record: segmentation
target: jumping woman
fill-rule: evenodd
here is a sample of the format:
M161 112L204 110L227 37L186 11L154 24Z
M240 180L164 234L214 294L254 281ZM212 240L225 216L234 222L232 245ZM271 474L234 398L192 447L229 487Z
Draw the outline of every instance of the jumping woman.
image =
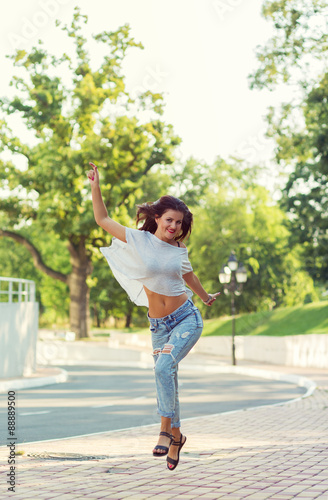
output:
M180 418L177 375L179 362L183 359L197 342L202 332L203 324L199 310L191 301L192 291L196 293L207 306L211 306L219 293L207 294L193 270L188 258L188 252L183 240L190 235L193 217L187 206L180 200L171 196L164 196L153 203L145 203L139 206L137 212L137 223L144 224L138 229L132 229L124 226L109 217L101 195L98 168L91 162L92 169L87 175L91 185L93 207L96 223L114 237L111 246L100 249L110 266L115 277L136 305L148 307L148 318L151 330L156 384L158 412L161 417L161 428L158 442L153 451L153 455L157 457L167 455L167 468L172 471L178 466L180 451L187 439L180 431Z

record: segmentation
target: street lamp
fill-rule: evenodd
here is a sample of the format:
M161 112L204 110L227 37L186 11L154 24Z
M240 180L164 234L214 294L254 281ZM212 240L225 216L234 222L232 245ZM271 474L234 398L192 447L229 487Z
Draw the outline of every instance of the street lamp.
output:
M247 273L246 269L242 263L238 263L235 253L231 251L227 264L222 266L219 272L219 279L220 283L224 284L224 293L227 294L230 292L231 296L231 305L232 327L232 364L236 366L235 347L235 295L240 295L242 290L242 284L247 281Z

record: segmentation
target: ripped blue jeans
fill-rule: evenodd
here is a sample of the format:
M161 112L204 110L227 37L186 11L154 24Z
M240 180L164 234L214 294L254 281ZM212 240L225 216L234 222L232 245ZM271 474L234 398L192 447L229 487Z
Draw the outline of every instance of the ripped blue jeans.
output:
M158 412L160 416L171 418L171 426L176 428L181 426L179 401L178 392L178 364L188 353L196 343L201 335L203 327L203 323L201 315L198 309L189 298L183 305L169 315L162 318L152 318L148 317L150 324L150 330L152 334L153 355L155 364L154 368L157 394L157 398Z

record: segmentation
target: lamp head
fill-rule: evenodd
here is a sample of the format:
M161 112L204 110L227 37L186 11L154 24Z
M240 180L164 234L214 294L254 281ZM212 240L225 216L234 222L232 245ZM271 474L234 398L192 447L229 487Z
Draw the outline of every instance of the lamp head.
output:
M229 283L231 278L231 273L230 269L226 266L223 265L220 270L219 273L219 279L220 283L225 284Z
M247 271L245 267L241 262L236 272L236 278L238 283L245 283L247 280Z
M228 260L228 265L231 271L236 271L238 267L238 262L234 252L231 252L231 253Z

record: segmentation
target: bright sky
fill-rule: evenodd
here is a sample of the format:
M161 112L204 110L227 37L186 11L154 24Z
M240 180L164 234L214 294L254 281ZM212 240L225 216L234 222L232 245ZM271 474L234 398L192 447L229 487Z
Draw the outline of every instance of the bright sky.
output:
M225 158L238 152L244 159L253 163L267 161L272 152L272 143L264 137L266 126L264 116L269 105L276 105L288 98L286 89L280 92L252 91L248 88L247 76L256 69L255 47L270 38L270 25L260 15L262 0L94 0L11 0L6 6L0 20L1 51L0 56L0 96L14 92L8 85L13 72L11 62L4 56L14 52L15 45L28 50L41 38L49 52L61 53L66 50L67 39L55 25L54 19L70 24L74 7L78 4L89 18L86 33L97 33L104 30L114 30L126 23L131 24L133 37L144 44L145 50L132 49L125 68L128 87L134 93L142 88L164 92L166 104L165 121L173 124L175 131L183 140L180 152L183 159L192 156L211 163L218 154Z

